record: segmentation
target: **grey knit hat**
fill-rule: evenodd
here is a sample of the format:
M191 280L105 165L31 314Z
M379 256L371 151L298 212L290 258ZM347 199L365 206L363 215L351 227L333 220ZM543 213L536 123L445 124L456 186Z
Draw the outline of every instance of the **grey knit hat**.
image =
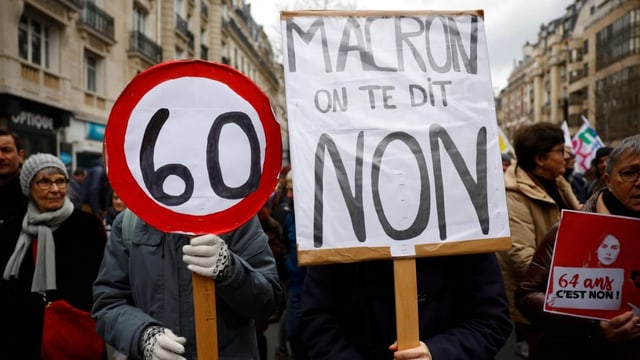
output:
M61 170L67 179L68 177L68 173L62 161L55 156L47 153L36 153L38 154L31 155L23 164L20 175L20 182L23 194L29 198L30 192L30 185L33 178L40 170L51 167Z

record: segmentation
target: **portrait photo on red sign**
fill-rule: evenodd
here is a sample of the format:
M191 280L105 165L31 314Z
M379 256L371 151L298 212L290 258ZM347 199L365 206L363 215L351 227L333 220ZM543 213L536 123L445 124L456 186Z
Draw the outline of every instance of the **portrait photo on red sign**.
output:
M632 310L636 315L640 315L640 245L638 238L640 232L640 219L594 213L585 213L565 210L562 214L556 241L546 294L544 311L589 318L606 320L625 312Z
M150 68L136 76L123 91L113 106L105 132L105 153L107 176L114 189L132 211L146 222L161 231L191 234L222 233L235 229L255 215L271 194L276 185L281 162L281 143L280 130L267 97L254 82L238 71L226 65L198 60L166 61Z

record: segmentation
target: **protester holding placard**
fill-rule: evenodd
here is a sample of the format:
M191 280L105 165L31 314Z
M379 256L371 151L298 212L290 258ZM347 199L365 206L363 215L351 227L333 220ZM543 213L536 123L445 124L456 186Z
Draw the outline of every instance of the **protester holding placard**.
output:
M525 125L518 129L514 137L514 146L517 159L516 165L508 168L505 174L506 195L512 241L512 245L509 251L498 253L505 280L507 295L510 302L511 317L515 324L517 342L521 348L525 340L532 346L534 332L528 325L528 321L518 312L513 299L513 293L519 284L537 248L550 227L559 220L561 209L578 209L580 205L573 192L570 184L563 178L566 168L565 162L568 158L564 145L564 133L559 126L548 123L538 123L531 125Z
M568 358L585 359L640 359L640 317L631 310L625 312L606 321L599 321L548 313L543 311L548 279L558 228L553 226L534 255L532 262L515 294L517 305L531 322L543 329L543 335L537 352L531 354L533 359L564 359ZM640 218L640 134L625 139L615 147L609 155L607 166L603 177L606 187L598 190L585 204L582 210L588 212L617 215ZM609 238L609 244L616 244L613 240Z
M281 13L291 157L295 175L295 227L298 264L308 267L302 295L301 327L306 348L310 359L493 359L511 331L503 280L494 253L509 246L508 220L500 168L498 135L484 32L484 12L480 11L298 11Z
M189 237L180 234L159 232L138 218L127 240L122 234L128 231L123 221L124 211L114 221L101 269L94 287L95 304L93 313L98 323L98 331L107 342L132 359L154 359L153 355L164 351L172 359L196 359L194 306L192 295L192 271L215 281L219 352L221 359L230 358L259 359L253 319L266 319L278 308L281 291L274 258L269 248L268 241L256 216L233 232L219 236L210 234L193 238L189 246Z
M416 259L419 320L420 348L398 351L389 349L396 339L393 267L391 261L381 261L317 266L308 268L302 299L302 326L305 343L310 359L343 359L362 360L390 359L393 355L397 359L492 359L503 346L511 330L502 277L494 253L473 255L423 258ZM411 352L417 352L423 356L402 357Z

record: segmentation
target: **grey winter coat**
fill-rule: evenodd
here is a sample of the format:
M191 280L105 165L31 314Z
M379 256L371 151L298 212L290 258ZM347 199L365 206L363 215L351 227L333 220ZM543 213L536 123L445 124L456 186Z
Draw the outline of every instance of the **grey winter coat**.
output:
M190 241L183 235L162 233L138 219L131 238L129 247L122 242L123 211L114 221L99 274L94 285L94 303L92 314L96 320L98 333L110 344L132 359L140 359L142 355L139 349L140 338L144 329L151 325L159 325L169 328L177 335L187 338L185 358L196 359L194 312L192 290L192 274L182 260L182 247ZM215 281L219 359L259 359L255 334L254 319L266 319L274 312L282 295L275 264L265 235L256 217L230 233L221 236L229 247L234 264L231 274L222 281Z

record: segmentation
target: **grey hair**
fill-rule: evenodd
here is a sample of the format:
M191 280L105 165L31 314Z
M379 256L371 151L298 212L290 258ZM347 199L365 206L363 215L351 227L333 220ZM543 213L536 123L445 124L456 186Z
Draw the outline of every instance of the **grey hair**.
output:
M612 175L613 168L615 167L621 155L629 152L629 155L636 156L640 155L640 133L626 138L619 143L612 151L608 156L607 165L605 170L607 174Z

